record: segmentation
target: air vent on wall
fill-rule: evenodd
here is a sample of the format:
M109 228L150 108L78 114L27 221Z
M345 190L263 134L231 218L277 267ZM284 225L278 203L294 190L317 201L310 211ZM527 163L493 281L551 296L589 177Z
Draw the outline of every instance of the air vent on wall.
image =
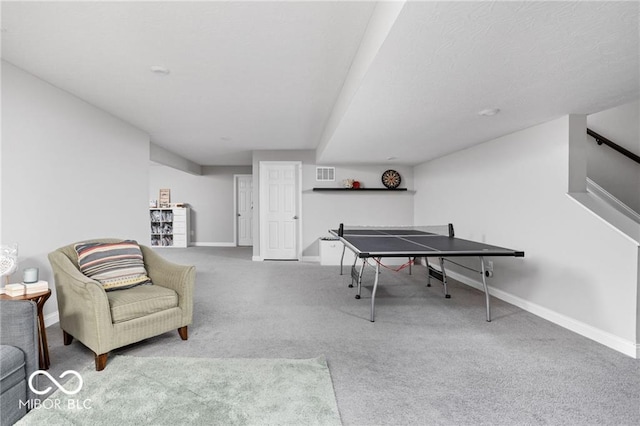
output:
M316 181L335 181L335 167L316 167Z

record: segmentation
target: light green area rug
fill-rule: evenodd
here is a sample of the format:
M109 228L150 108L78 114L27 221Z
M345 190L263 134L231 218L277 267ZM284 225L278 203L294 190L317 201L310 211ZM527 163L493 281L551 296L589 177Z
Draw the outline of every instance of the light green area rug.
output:
M341 425L329 369L324 358L301 360L277 359L219 359L116 356L110 359L105 370L99 372L89 369L80 372L84 383L79 393L68 396L58 388L39 409L31 410L18 424L23 425L237 425ZM63 385L69 392L78 388L79 379L73 377ZM43 389L50 382L42 377L39 387Z

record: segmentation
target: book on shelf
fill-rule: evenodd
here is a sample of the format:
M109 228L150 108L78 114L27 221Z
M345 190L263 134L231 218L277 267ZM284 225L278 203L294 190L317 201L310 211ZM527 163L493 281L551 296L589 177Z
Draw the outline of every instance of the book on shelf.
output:
M25 288L23 284L19 284L15 283L17 284L7 284L5 287L5 294L11 297L22 296L25 292Z
M25 292L26 294L30 294L42 292L46 291L49 289L48 282L46 281L41 280L34 283L24 284L25 288Z

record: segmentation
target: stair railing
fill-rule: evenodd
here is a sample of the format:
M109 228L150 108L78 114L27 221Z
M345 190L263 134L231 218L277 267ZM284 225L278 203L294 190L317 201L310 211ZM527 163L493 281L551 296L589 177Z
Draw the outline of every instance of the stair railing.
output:
M587 128L587 134L593 137L596 141L598 145L604 144L610 147L620 153L626 156L632 160L640 164L640 156L634 153L615 143L601 135Z

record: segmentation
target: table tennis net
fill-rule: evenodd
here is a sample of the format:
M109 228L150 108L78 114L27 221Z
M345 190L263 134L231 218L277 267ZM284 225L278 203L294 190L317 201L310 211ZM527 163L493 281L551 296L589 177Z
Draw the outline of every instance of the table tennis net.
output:
M452 224L436 225L406 226L381 226L359 225L354 225L340 224L338 231L338 235L380 236L405 236L430 234L441 235L452 237L454 236L454 229Z

